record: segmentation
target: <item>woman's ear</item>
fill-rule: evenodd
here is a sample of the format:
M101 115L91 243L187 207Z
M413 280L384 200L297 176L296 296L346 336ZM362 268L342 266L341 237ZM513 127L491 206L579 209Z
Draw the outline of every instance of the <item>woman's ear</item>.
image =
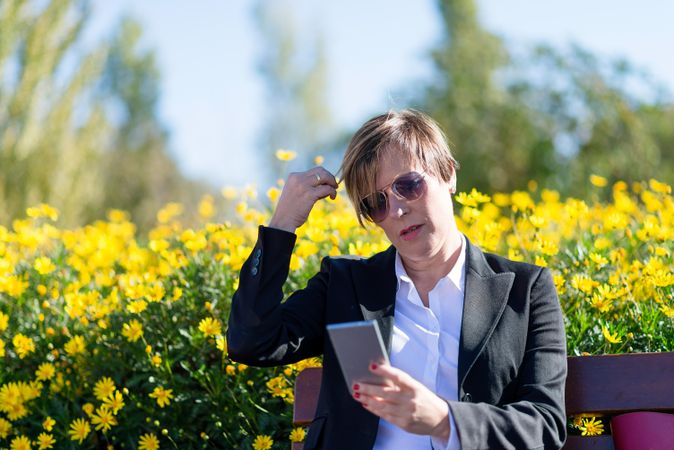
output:
M450 183L450 192L451 194L455 194L456 192L456 175L455 172L451 179L449 185Z

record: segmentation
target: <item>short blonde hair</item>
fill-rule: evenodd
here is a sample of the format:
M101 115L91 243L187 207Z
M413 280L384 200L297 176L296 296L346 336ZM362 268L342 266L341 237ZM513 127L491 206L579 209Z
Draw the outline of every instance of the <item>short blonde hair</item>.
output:
M432 174L446 182L456 184L456 170L460 166L453 157L445 136L437 123L430 117L422 112L411 109L405 109L400 111L391 111L368 120L353 136L346 150L340 170L349 197L355 208L361 227L366 216L363 211L362 199L376 191L376 177L382 157L395 151L407 163L418 165L426 172Z

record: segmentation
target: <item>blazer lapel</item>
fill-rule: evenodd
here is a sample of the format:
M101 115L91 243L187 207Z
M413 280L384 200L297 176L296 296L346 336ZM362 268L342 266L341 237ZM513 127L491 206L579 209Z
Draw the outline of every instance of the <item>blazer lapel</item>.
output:
M387 352L390 352L394 319L395 299L397 284L395 273L395 248L391 245L386 251L367 260L362 261L364 266L358 268L352 272L354 278L357 298L364 320L377 320L382 336Z
M458 374L458 387L461 394L463 384L470 369L491 335L506 306L508 298L515 276L513 272L496 273L489 267L481 250L469 242L466 237L467 247L466 252L466 281L459 349Z

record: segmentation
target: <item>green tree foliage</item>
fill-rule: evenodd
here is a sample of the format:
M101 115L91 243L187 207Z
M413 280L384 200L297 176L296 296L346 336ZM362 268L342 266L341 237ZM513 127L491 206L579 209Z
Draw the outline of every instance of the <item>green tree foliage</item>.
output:
M666 121L671 120L673 108L657 85L625 62L609 63L575 46L565 52L544 45L528 51L519 58L506 49L503 41L480 26L475 0L438 0L438 8L446 34L431 55L435 68L435 76L423 91L416 105L436 118L446 131L462 167L459 178L459 189L475 187L486 192L523 189L531 178L569 194L583 195L589 173L596 173L613 180L641 180L653 177L671 182L674 171L674 140Z
M267 95L265 101L266 127L262 134L261 145L267 155L271 155L273 175L278 175L282 167L273 157L273 153L280 148L291 149L308 158L321 153L323 148L331 142L333 134L333 120L327 99L328 62L322 35L316 32L307 44L307 39L301 37L296 24L296 19L292 14L291 2L287 0L280 1L258 0L254 11L257 25L263 44L263 52L259 60L259 72L262 76L266 86Z
M138 47L141 31L138 25L127 19L122 23L110 43L101 43L89 48L83 43L82 34L90 15L89 2L85 0L1 0L0 6L0 224L23 216L26 207L45 202L59 208L63 225L81 224L103 216L109 207L129 210L141 229L147 229L162 202L195 196L196 187L184 179L167 153L166 133L157 119L156 110L159 76L152 52L142 52Z
M117 33L112 40L102 80L102 96L107 99L116 127L111 150L103 155L101 162L104 167L103 182L106 188L103 197L102 205L106 208L114 207L129 211L142 230L148 230L155 221L155 213L164 204L171 201L181 202L189 208L195 205L199 193L207 191L207 187L185 179L181 174L176 164L167 151L168 143L168 134L158 119L157 108L159 97L159 73L154 52L140 48L142 29L134 20L128 18L123 20Z
M422 107L441 123L462 166L459 179L459 189L469 189L474 186L483 191L508 190L526 185L530 173L547 174L552 170L554 149L549 138L536 127L536 119L526 105L519 89L505 89L494 75L509 64L509 57L503 44L498 38L482 28L478 20L476 3L472 0L439 1L439 8L446 35L431 55L436 69L436 77L423 96Z
M666 123L671 123L674 107L663 102L666 96L658 85L625 61L606 62L578 46L565 51L557 50L548 46L538 46L530 57L527 66L530 81L527 105L552 125L548 133L556 139L560 165L553 183L565 191L577 195L583 195L589 174L595 173L607 177L611 182L619 180L635 181L656 178L670 182L674 179L674 135Z
M58 206L66 223L78 222L87 217L91 206L99 202L103 194L97 160L101 148L112 131L99 100L91 99L91 94L104 66L107 50L103 45L84 54L76 55L79 63L67 65L66 61L75 42L79 39L88 14L85 3L68 0L53 0L41 8L39 2L24 0L3 0L0 4L0 203L0 219L3 223L21 214L27 205L45 202Z

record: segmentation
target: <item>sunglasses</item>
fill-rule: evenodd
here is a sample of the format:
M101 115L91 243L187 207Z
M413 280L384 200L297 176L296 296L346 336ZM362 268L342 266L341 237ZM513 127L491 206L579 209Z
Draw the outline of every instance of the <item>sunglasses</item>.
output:
M398 198L413 201L418 199L426 193L427 186L423 173L409 172L396 178L393 182L374 193L365 197L361 201L361 210L364 216L375 223L381 222L387 217L389 210L389 206L388 197L385 191L390 186L392 191Z

